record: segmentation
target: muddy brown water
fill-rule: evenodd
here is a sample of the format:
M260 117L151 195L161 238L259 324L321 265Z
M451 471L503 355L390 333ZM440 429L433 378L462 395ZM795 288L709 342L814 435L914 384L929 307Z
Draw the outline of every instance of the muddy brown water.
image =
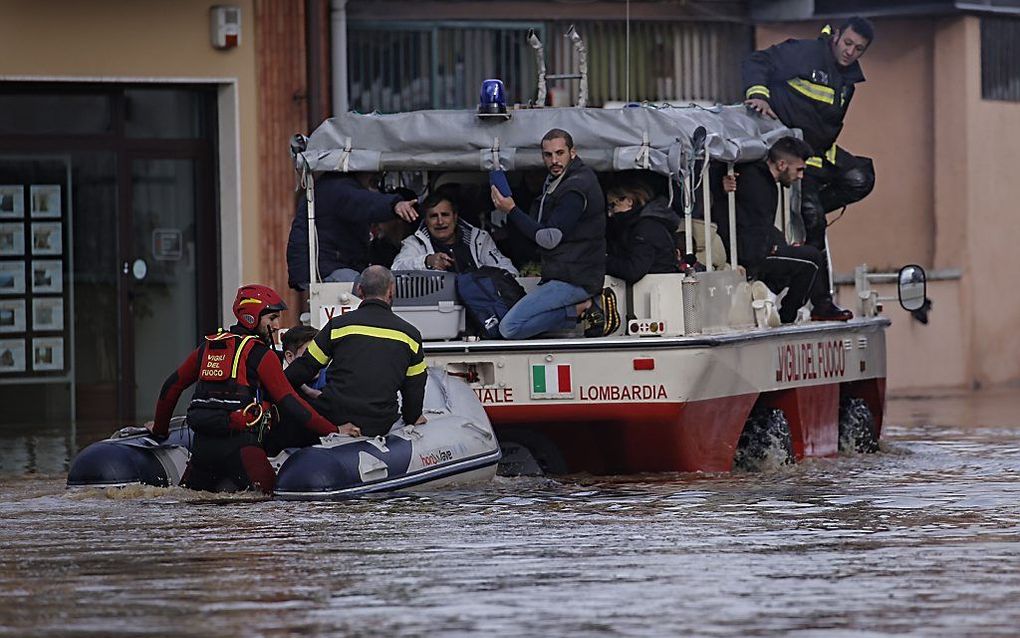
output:
M503 479L474 490L402 494L331 503L298 503L196 494L175 488L67 492L63 486L68 437L60 434L6 432L0 461L0 636L560 635L565 636L1014 636L1020 634L1020 392L1005 389L975 393L931 393L890 401L882 453L812 461L759 474Z

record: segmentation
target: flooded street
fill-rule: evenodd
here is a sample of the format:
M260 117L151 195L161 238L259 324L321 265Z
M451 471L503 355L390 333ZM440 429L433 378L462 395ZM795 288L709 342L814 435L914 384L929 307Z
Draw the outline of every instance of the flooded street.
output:
M1020 391L1003 390L890 400L882 453L814 461L764 474L659 476L630 478L504 479L475 491L407 494L334 503L268 502L244 497L205 499L184 490L140 489L68 494L43 445L5 456L0 497L0 636L227 635L458 635L937 636L1013 636L1020 621Z

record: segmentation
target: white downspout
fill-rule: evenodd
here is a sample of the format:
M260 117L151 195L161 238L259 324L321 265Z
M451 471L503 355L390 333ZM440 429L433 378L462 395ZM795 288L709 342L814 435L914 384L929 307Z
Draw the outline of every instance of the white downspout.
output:
M347 21L346 10L347 0L331 0L331 29L332 93L333 115L349 112L347 49Z

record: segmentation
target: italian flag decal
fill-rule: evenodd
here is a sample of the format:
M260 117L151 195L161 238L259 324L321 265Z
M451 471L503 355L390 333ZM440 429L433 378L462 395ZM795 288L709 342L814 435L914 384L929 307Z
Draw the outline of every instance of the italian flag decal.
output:
M532 381L531 394L533 398L572 398L573 394L572 390L571 369L570 364L531 364L531 377Z

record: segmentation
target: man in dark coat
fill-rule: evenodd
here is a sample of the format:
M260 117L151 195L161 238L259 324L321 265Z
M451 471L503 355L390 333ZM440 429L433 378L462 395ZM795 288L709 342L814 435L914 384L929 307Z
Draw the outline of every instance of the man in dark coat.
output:
M608 252L606 262L606 270L608 275L620 278L630 283L635 283L647 274L679 272L674 236L681 219L670 207L665 197L651 198L647 189L636 181L624 180L611 187L607 193L607 204L609 213Z
M846 321L853 317L852 312L840 308L833 303L829 290L827 261L819 250L812 246L795 246L788 244L784 234L774 225L779 195L778 186L789 186L802 178L807 158L811 156L811 149L805 142L793 137L783 137L772 145L765 160L740 165L736 185L736 211L738 258L739 264L745 267L750 275L762 281L776 294L789 287L780 307L780 318L783 323L793 323L799 310L809 300L812 304L811 316L813 320ZM719 221L719 232L728 247L729 240L728 216L721 209L713 217ZM717 207L725 206L726 197L715 197Z
M551 129L543 138L541 144L543 160L549 172L541 195L534 203L529 214L517 207L514 198L503 196L494 185L490 190L495 208L526 237L537 245L541 259L541 284L515 304L499 324L500 334L507 339L525 339L547 331L570 329L579 321L585 321L585 336L605 336L619 327L619 317L615 310L615 298L609 303L603 290L606 248L605 235L605 200L595 173L578 158L571 135L561 129Z
M367 268L361 275L355 290L363 300L357 309L331 319L308 345L304 354L293 362L284 373L295 388L314 380L321 369L327 366L326 383L320 395L311 405L328 419L341 418L340 423L353 423L367 436L385 435L401 416L405 424L425 423L422 413L427 374L421 335L416 328L393 313L391 307L395 291L395 278L386 267L375 265ZM402 397L398 408L397 391Z
M319 276L324 281L353 281L369 262L370 227L372 223L383 222L398 218L408 222L416 221L418 215L413 203L406 201L398 194L382 194L373 188L373 173L326 173L315 181L315 202ZM302 197L293 220L287 247L288 278L290 287L304 291L310 281L308 246L308 211L306 198Z
M835 144L857 84L865 80L858 60L874 40L874 29L870 22L862 18L850 18L833 33L827 26L818 39L789 40L752 54L743 62L742 69L747 105L764 116L778 119L791 128L799 128L814 152L808 159L802 187L801 213L806 227L808 244L825 251L825 214L842 208L867 196L873 188L875 176L871 158L854 156Z

